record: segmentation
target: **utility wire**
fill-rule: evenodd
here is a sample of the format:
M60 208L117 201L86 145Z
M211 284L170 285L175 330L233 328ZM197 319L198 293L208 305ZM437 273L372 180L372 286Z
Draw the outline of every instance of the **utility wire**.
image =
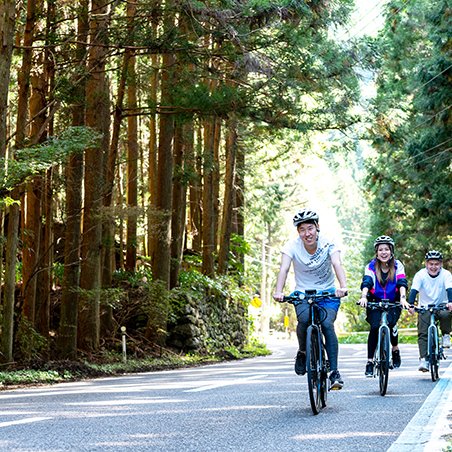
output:
M387 0L380 0L365 14L357 19L356 23L358 23L368 16L382 3ZM350 40L359 33L367 27L373 21L367 21L365 25L351 35L347 36L344 42L346 42ZM355 26L354 24L353 26L351 26L340 35L337 39L342 40L342 38L346 36ZM377 18L373 17L372 19L374 20Z

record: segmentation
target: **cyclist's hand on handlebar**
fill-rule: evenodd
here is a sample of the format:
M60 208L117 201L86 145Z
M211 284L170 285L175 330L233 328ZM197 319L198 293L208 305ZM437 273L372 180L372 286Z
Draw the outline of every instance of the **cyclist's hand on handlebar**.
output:
M452 302L448 302L446 305L447 309L450 311L452 311Z
M273 295L273 299L278 302L283 302L284 296L284 294L282 293L274 293Z
M367 305L367 301L368 303L367 297L361 297L358 302L362 307L366 307Z
M347 288L340 287L335 290L335 293L336 297L343 297L348 295L348 292Z
M412 307L406 300L407 299L401 298L400 303L402 306L404 308L408 310Z

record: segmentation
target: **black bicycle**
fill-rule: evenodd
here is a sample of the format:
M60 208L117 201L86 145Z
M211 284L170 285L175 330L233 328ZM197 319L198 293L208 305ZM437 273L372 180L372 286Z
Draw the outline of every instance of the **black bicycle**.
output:
M430 304L426 307L414 307L415 311L421 314L429 312L430 316L427 339L427 357L432 381L436 381L439 377L439 365L441 359L446 359L439 338L439 334L436 315L438 312L448 310L445 302L440 304Z
M307 330L306 347L306 369L310 402L312 410L315 415L319 413L321 409L325 407L327 403L329 362L326 358L325 344L321 324L326 317L326 310L317 304L321 301L332 297L329 292L321 292L319 293L315 290L306 290L306 293L296 292L289 296L285 296L283 300L295 306L305 303L309 304L309 316L311 320Z
M373 359L373 374L374 378L378 376L380 393L383 397L386 394L388 385L389 369L392 368L392 360L390 350L390 330L387 317L390 309L400 307L400 303L396 302L392 302L386 299L382 299L379 301L368 301L367 308L380 310L382 314L378 334L378 340Z

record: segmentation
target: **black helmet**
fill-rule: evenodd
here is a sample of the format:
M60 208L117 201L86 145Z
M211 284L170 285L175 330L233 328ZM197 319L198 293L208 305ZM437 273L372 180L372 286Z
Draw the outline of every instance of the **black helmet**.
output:
M312 222L316 224L317 225L319 218L318 214L315 212L311 210L305 209L303 209L296 214L293 219L293 223L295 227L298 227L300 224L308 222Z
M440 251L434 250L430 250L432 251L428 251L425 256L425 260L429 260L434 259L439 260L443 260L443 256Z
M395 244L394 241L391 237L384 235L377 237L374 242L374 246L375 250L377 249L378 245L382 244L386 244L389 245L390 248L393 253L394 251Z

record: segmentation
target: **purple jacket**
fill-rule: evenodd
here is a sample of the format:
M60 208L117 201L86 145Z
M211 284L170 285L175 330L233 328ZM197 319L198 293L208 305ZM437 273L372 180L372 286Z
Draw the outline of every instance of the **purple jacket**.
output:
M382 286L379 282L376 276L376 271L375 267L376 259L372 259L366 267L365 272L361 286L361 290L364 286L369 289L369 293L374 297L380 299L388 299L393 301L399 298L399 287L408 287L408 285L403 264L397 260L395 262L395 280L391 280L387 279L385 284Z

